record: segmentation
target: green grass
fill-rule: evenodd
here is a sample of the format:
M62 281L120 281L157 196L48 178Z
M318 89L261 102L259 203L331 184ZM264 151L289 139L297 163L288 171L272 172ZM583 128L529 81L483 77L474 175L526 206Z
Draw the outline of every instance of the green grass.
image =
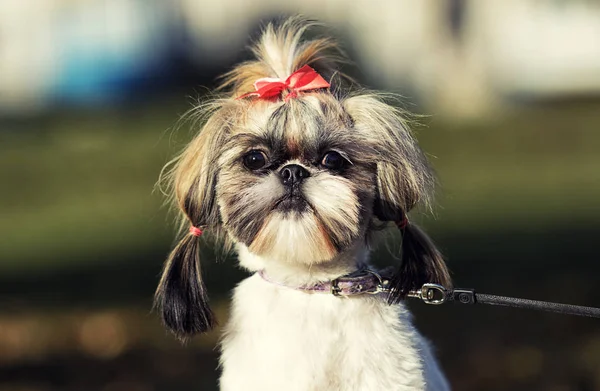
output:
M162 197L154 188L161 168L177 148L170 139L168 129L177 122L176 109L156 113L151 107L148 112L127 114L123 117L110 113L32 121L28 126L5 135L0 147L0 165L5 168L0 172L0 183L4 184L0 197L0 235L3 239L0 249L0 269L24 268L24 261L31 266L42 267L51 259L53 266L64 262L76 260L73 256L100 251L108 253L145 246L154 242L168 240L170 229Z
M534 108L470 124L446 123L433 119L429 127L419 132L423 148L433 156L432 162L438 173L442 189L438 196L438 219L430 226L443 230L454 229L467 230L492 229L496 227L517 226L534 229L545 225L586 224L600 221L600 206L597 201L600 197L600 132L600 113L598 104L588 104L580 106Z

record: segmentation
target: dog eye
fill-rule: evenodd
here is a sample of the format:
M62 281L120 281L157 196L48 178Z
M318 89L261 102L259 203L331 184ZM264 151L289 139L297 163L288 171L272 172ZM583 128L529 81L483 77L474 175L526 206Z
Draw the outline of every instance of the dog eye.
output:
M267 161L266 155L262 152L257 150L252 150L246 154L243 158L243 162L246 167L251 170L256 170L261 168L265 166Z
M324 167L331 170L337 170L341 169L345 165L346 161L338 152L332 151L325 154L322 159L321 164Z

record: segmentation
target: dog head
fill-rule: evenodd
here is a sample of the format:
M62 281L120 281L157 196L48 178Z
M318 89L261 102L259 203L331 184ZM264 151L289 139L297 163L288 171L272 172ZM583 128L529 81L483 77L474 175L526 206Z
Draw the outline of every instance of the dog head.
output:
M211 103L204 126L176 161L172 174L174 197L187 226L202 227L234 244L243 247L262 261L306 266L335 262L341 254L359 246L364 247L376 221L401 221L418 202L428 202L434 183L434 177L422 152L408 130L400 112L373 93L346 93L331 78L335 71L336 47L328 38L302 42L302 35L311 23L292 18L277 28L269 25L253 50L258 59L242 64L226 75L224 85L231 90L229 96ZM205 288L202 282L196 237L186 234L169 257L156 296L165 324L180 337L209 329L213 324ZM405 234L421 244L408 252L419 258L409 262L405 257L399 278L391 281L395 287L390 298L395 301L423 282L446 282L447 273L439 254L419 231L410 230L410 225L402 227ZM323 81L315 88L295 89L284 83L306 69L314 78ZM281 88L261 95L254 84L259 79L272 87L279 83Z

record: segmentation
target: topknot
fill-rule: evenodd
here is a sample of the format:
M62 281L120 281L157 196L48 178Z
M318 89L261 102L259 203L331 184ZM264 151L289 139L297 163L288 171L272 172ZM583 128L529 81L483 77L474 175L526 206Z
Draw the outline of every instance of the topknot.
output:
M331 80L334 74L339 73L339 66L346 61L336 41L330 38L305 39L306 34L309 29L318 26L317 22L301 17L294 17L285 20L279 24L269 23L263 30L261 37L250 49L256 58L242 63L224 75L220 89L230 88L232 97L240 96L246 93L254 91L254 81L263 78L272 78L285 79L291 74L305 65L309 65L327 80Z

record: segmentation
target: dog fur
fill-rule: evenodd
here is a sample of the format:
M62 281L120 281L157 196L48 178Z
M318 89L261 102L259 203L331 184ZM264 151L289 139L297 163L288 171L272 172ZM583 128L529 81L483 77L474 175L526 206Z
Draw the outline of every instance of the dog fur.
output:
M199 239L186 232L188 226L201 227L225 246L236 248L241 266L252 272L263 271L273 283L254 273L235 289L231 313L221 344L222 376L220 382L222 391L319 390L445 390L449 388L426 342L417 332L401 299L427 281L450 285L447 268L432 242L413 224L403 225L402 262L391 281L391 294L365 295L346 298L297 290L290 287L309 286L343 276L367 265L372 235L387 221L400 222L415 205L430 202L435 180L426 158L411 135L401 112L385 102L378 94L361 91L349 93L337 69L341 55L334 42L327 38L303 40L303 35L313 24L301 18L291 18L279 25L268 25L253 50L256 58L237 67L225 76L223 87L229 92L202 108L206 120L200 132L174 162L169 177L174 200L182 215L183 237L168 258L156 295L156 303L166 326L182 339L211 328L215 324L202 278L198 253ZM284 93L277 99L239 98L254 90L253 82L264 77L284 79L304 65L310 65L333 84L331 88L304 92L289 100ZM282 185L282 171L292 165L305 174L303 180L292 186ZM247 163L258 160L257 167Z

